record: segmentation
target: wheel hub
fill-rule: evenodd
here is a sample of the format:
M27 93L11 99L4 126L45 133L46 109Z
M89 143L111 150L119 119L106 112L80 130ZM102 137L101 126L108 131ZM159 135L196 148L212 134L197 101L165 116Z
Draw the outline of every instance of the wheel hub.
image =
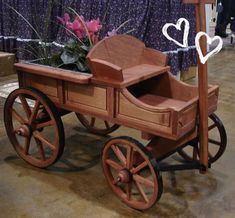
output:
M118 181L123 183L127 183L131 182L132 178L132 174L126 169L121 170L118 174L118 178L117 179Z
M32 132L31 128L27 125L23 124L25 125L21 125L16 131L16 134L20 136L27 137L31 136Z

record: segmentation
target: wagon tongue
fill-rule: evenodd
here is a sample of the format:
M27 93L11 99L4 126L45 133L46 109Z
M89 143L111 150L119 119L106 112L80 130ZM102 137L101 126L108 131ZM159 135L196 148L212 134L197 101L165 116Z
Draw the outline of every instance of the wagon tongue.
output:
M198 70L199 98L199 116L200 124L199 128L200 142L200 162L205 168L205 172L208 167L208 76L207 63L203 64L200 61L198 57ZM195 4L196 6L196 24L197 32L206 32L206 21L205 4L210 4L215 3L215 0L183 0L183 3L188 4ZM201 38L200 41L200 45L203 55L206 55L207 51L206 41L205 38Z

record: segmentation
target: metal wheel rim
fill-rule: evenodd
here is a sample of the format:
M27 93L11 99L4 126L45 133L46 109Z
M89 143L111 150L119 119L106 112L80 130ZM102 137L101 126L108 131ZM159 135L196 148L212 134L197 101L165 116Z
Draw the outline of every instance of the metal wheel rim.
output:
M124 202L129 206L135 209L140 210L145 210L151 208L156 202L160 197L162 193L162 179L160 174L158 170L158 166L154 158L152 158L150 153L146 150L144 146L137 141L129 137L120 137L109 140L106 144L103 150L102 157L102 165L105 176L108 183L113 192ZM114 184L115 179L111 171L110 160L108 154L109 149L112 149L112 145L116 145L122 143L129 146L128 148L129 152L132 149L139 153L146 163L144 165L142 161L142 163L132 168L131 172L134 172L138 167L146 165L143 169L148 168L152 175L153 181L142 180L147 184L151 184L153 192L148 202L147 202L143 196L140 191L139 193L143 200L139 201L135 200L131 197L134 193L128 193L129 186L134 185L137 187L136 184L140 182L138 172L132 174L133 181L126 184L126 192L125 194L118 184ZM127 161L126 166L122 166L124 170L128 168L129 158L125 157ZM127 150L127 155L129 154ZM143 182L141 185L143 186ZM128 184L133 183L130 185Z
M220 142L216 141L212 139L209 139L208 148L209 146L209 153L210 151L210 144L212 147L212 144L216 145L216 143L219 147L219 148L215 155L213 155L209 154L209 160L208 158L209 163L213 163L219 159L222 156L226 149L227 141L227 136L226 131L224 127L222 122L216 114L212 113L209 117L213 123L209 128L209 131L215 128L219 133ZM178 152L180 155L181 156L187 161L199 160L199 137L197 137L189 143L190 144L188 145L193 147L193 154L191 155L184 151L184 148Z

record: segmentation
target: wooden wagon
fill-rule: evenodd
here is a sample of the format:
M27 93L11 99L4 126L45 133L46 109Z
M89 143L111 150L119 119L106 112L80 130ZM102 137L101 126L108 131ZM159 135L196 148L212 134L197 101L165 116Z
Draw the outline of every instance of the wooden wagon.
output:
M161 172L169 170L198 169L202 172L222 155L226 146L226 133L222 123L214 113L217 107L218 95L218 86L212 85L207 86L206 95L208 102L207 115L212 122L207 131L217 130L220 140L209 139L210 144L209 151L205 150L208 159L203 162L199 142L199 102L198 87L189 85L176 80L169 72L166 55L153 49L148 48L140 41L133 37L126 35L118 35L100 41L89 53L87 57L92 73L88 74L62 70L44 66L26 63L20 63L14 64L17 70L20 88L10 93L6 101L4 111L4 119L8 137L16 151L25 161L37 167L45 168L56 162L63 153L64 145L64 131L61 116L70 112L75 112L82 124L91 132L104 135L110 133L115 130L121 125L140 130L143 138L149 141L146 146L128 136L113 138L106 143L102 152L102 165L104 173L109 185L116 195L131 207L142 210L150 208L160 197L162 193L162 181ZM160 161L177 152L188 162L183 164L171 165L162 165ZM97 127L96 118L103 119L104 127ZM188 147L192 147L192 152L187 151ZM50 135L46 134L50 128ZM212 146L216 145L216 151Z

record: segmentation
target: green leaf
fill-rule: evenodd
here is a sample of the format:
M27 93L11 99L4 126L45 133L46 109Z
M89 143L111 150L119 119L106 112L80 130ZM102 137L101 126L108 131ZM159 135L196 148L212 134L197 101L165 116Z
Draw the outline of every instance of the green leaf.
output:
M77 54L76 56L76 53L72 53L65 50L61 55L60 57L64 64L71 64L76 62L76 60L77 62L79 58Z
M87 66L83 63L79 61L76 62L76 63L78 70L82 71L83 72L89 71L88 70Z
M80 45L80 48L88 52L90 50L89 46L82 45L81 47Z

